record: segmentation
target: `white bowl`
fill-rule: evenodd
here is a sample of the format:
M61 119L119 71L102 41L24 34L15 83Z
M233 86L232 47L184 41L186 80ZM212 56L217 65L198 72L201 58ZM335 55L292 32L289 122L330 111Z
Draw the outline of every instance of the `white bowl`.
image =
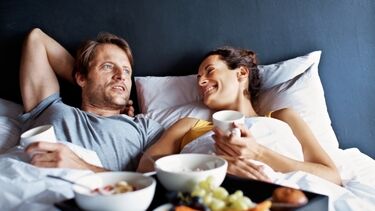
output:
M99 195L101 194L94 195L90 193L90 190L83 188L77 185L73 185L73 190L75 194L75 200L80 208L87 210L118 210L139 211L143 211L147 209L152 201L155 192L156 182L154 178L146 176L140 173L130 172L106 172L102 173L92 174L80 178L75 182L89 187L92 189L103 187L107 185L113 185L120 181L124 181L138 188L137 190L129 192L110 195Z
M166 156L159 159L155 161L155 167L158 179L163 186L168 190L172 191L191 192L195 185L211 176L213 177L213 185L217 187L221 185L226 175L228 164L226 160L220 157L214 155L202 154L190 154L178 154Z

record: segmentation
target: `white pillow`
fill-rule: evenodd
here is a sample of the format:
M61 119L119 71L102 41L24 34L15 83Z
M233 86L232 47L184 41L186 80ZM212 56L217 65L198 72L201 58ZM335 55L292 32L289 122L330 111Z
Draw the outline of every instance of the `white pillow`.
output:
M23 109L22 106L13 102L3 99L0 98L0 154L5 152L9 149L13 147L18 144L21 129L21 125L19 121L18 120L18 115L22 113Z
M338 141L331 126L331 122L328 114L322 85L318 73L318 67L321 55L321 51L315 51L306 55L268 65L259 65L260 74L262 83L259 99L257 106L259 113L263 115L275 110L286 107L292 107L298 112L311 128L313 132L323 147L338 147ZM196 79L196 75L188 75L190 76L144 77L136 77L136 86L140 107L144 115L156 120L164 126L168 127L175 121L183 117L188 116L204 119L210 119L211 113L206 107L199 102L199 94L197 90Z
M290 107L297 111L309 126L316 137L324 148L331 147L338 148L338 141L331 125L331 121L327 110L323 87L322 86L318 72L318 67L321 55L321 51L316 51L304 56L271 65L263 66L267 68L260 69L261 75L265 78L262 80L266 80L264 70L268 75L272 72L277 74L280 70L280 74L283 75L281 72L294 72L295 74L290 73L291 78L288 80L282 79L285 81L272 86L262 87L259 97L259 100L256 106L259 114L264 115L276 110L283 108ZM277 76L272 77L277 78Z
M165 128L167 128L171 126L174 122L183 117L193 117L195 118L208 120L211 119L212 111L205 106L201 101L196 101L183 105L179 105L167 108L157 109L155 109L149 112L141 114L140 115L150 118L158 122Z
M134 77L138 99L138 103L140 107L141 113L147 113L153 110L158 110L168 108L193 102L199 101L199 96L198 89L196 85L197 81L197 75L190 75L186 76L175 76L155 77L151 76L141 77Z

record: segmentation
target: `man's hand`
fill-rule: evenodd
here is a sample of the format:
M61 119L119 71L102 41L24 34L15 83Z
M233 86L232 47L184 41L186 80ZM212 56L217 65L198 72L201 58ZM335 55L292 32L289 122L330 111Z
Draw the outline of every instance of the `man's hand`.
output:
M134 114L135 110L133 106L133 102L132 100L128 100L127 104L121 112L123 114L125 114L131 117L134 117L135 113Z
M61 143L37 142L31 144L25 149L26 153L32 156L30 162L31 164L39 167L54 168L69 168L80 169L91 170L95 172L105 171L106 170L92 165L86 162L78 156L67 146Z

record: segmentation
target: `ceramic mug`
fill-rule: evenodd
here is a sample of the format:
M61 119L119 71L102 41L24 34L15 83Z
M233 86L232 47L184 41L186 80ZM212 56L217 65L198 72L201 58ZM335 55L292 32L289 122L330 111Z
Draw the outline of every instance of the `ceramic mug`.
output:
M56 143L57 141L53 125L48 124L46 125L42 125L28 130L21 134L20 139L20 144L25 148L30 144L34 142L43 141L47 142Z
M232 110L223 110L221 111L215 112L212 116L213 123L215 127L217 127L221 130L226 134L231 133L235 133L236 136L240 136L240 132L238 128L234 128L232 123L244 124L245 122L245 116L240 112Z

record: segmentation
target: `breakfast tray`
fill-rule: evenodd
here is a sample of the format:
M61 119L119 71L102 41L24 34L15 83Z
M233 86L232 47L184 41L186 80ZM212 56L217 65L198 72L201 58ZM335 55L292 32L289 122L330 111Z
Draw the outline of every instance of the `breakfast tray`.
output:
M222 185L229 193L233 193L237 190L243 190L244 195L248 196L251 200L257 203L265 200L271 197L273 190L277 188L282 186L270 183L255 180L239 178L231 175L227 175ZM309 200L307 204L297 208L291 208L287 210L302 211L328 211L328 196L306 191L303 191ZM158 181L154 198L148 210L152 211L153 210L161 205L168 203L168 200L166 196L167 191L162 186ZM79 211L81 210L77 205L73 199L69 199L55 204L55 206L63 211ZM157 180L155 174L154 176Z

